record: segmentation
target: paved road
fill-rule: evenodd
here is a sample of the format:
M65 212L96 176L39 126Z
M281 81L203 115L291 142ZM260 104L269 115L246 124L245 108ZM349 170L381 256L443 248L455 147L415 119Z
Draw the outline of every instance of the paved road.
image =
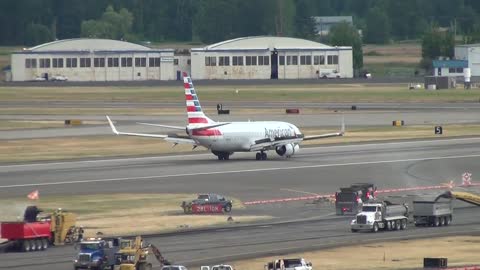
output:
M41 194L53 194L57 195L126 192L216 192L237 197L244 201L273 198L299 196L309 193L332 193L339 187L356 182L374 182L379 188L424 186L448 182L453 179L459 181L461 173L469 171L474 175L480 175L480 138L425 141L305 148L302 153L290 159L283 159L272 155L269 161L254 161L252 154L235 154L230 161L220 162L211 155L206 154L175 156L29 164L0 166L0 198L24 196L33 189L39 189ZM293 204L249 206L245 212L276 215L279 221L317 217L313 220L275 225L261 225L238 230L228 229L199 233L154 237L148 240L159 246L169 259L192 266L204 263L223 262L236 258L262 254L273 254L286 247L292 250L302 250L312 247L323 247L343 243L351 243L374 238L389 239L393 237L424 237L432 233L460 233L480 230L478 208L461 208L455 217L455 226L435 229L428 228L414 229L403 232L380 233L374 236L370 234L352 234L348 232L348 219L332 217L332 209L298 202ZM43 253L15 254L0 254L3 268L14 268L23 269L30 264L36 264L28 269L69 269L74 252L71 247L55 248ZM242 215L243 211L236 211L233 215Z
M396 110L392 108L386 111L381 110L367 111L348 111L344 112L347 131L349 127L382 126L391 126L392 120L404 120L406 125L433 125L456 124L480 124L480 110L475 105L466 109L437 109L433 108L429 110ZM105 125L88 125L72 127L0 131L0 139L21 139L72 136L103 135L112 134L103 115L1 115L0 119L7 120L56 120L75 119L105 121ZM288 121L302 128L339 128L342 114L338 112L327 112L316 114L287 115L283 113L276 114L270 113L238 115L234 109L231 115L209 115L217 121L254 121L269 120ZM165 133L172 131L155 127L139 125L135 122L145 122L179 126L186 125L186 117L181 113L180 115L156 116L112 116L113 120L118 121L118 128L123 131L151 133Z
M405 83L423 83L423 77L409 77L401 78L379 77L366 80L368 79L362 78L356 78L348 79L344 78L340 79L295 79L273 80L208 80L194 80L196 85L204 86L219 85L282 85L289 84L293 85L306 84L346 84L359 83L364 84ZM61 82L6 82L0 81L0 87L55 87L78 86L88 87L101 86L119 86L123 87L128 86L132 87L135 86L175 86L179 85L179 81L120 81L98 82L75 82L71 81ZM472 77L472 83L474 80Z
M403 102L399 103L395 102L299 102L292 101L278 102L253 101L228 101L223 103L225 109L248 108L248 109L263 108L287 108L291 107L300 108L311 108L331 110L351 110L352 106L356 106L357 110L391 110L395 111L416 110L439 110L443 111L448 110L480 110L480 102L447 102L443 103L439 102L423 102L407 103ZM105 101L50 101L46 102L24 101L0 101L0 106L7 108L8 107L51 108L146 108L185 108L184 100L176 102L121 102L117 101L113 102ZM202 101L204 107L216 108L217 102Z

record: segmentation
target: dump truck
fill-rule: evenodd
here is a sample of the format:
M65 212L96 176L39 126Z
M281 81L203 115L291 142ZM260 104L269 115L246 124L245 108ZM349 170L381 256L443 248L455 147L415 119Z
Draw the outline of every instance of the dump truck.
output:
M380 201L376 202L371 202L363 204L362 209L351 222L351 232L357 232L360 230L368 230L374 232L381 230L405 230L407 227L409 211L409 207L405 204L393 204L388 201Z
M374 184L368 183L357 183L350 186L351 187L342 188L337 192L335 194L335 206L337 215L346 215L348 214L353 215L357 214L362 207L363 203L371 199L374 199L376 188Z
M265 270L312 270L312 264L311 262L307 262L304 258L290 258L286 259L280 259L272 261L265 265Z
M20 250L25 252L34 251L46 250L50 245L59 245L70 244L78 241L81 236L81 228L75 226L77 216L73 213L66 212L59 209L48 215L42 218L38 218L38 214L43 211L35 206L30 206L26 208L23 221L2 222L0 225L0 238L7 239L7 241L1 245L1 251Z
M190 202L183 201L181 206L185 214L215 213L231 212L233 202L227 199L223 196L216 194L199 194L197 199L193 200Z
M115 269L122 270L152 270L154 261L151 255L153 255L158 262L160 263L160 267L171 264L162 255L160 251L157 247L152 244L145 244L143 239L141 236L137 236L134 240L132 239L123 239L121 242L121 248L115 255Z
M453 202L452 198L451 193L444 193L439 195L433 199L424 198L413 201L413 205L414 215L413 215L415 226L432 226L436 227L441 226L448 226L452 222L453 208Z
M91 269L98 270L109 269L113 269L115 264L115 254L119 249L120 238L105 239L99 238L87 238L86 240L79 242L80 250L73 264L75 270L80 269Z

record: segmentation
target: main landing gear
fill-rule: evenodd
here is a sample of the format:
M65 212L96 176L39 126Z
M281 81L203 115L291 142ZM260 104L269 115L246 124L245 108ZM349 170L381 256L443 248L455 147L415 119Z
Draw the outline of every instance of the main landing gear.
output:
M229 156L232 154L229 152L224 152L212 151L212 153L218 157L218 160L229 160Z
M256 153L256 160L267 160L267 154L265 152L261 151L262 152Z

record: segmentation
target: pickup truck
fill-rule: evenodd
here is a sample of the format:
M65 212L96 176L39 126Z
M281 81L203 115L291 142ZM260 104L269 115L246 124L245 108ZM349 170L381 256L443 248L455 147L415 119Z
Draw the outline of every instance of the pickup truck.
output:
M232 208L232 201L227 199L223 196L216 194L199 194L197 199L190 201L192 202L187 202L183 201L181 206L186 214L195 213L214 213L231 212Z
M288 259L281 259L270 262L266 265L265 266L265 270L312 270L312 264L311 262L307 262L304 258L290 258Z

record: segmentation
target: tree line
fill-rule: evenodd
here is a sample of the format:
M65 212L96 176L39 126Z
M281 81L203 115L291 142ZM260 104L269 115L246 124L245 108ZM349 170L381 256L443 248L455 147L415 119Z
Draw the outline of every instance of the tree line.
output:
M480 42L480 1L475 0L304 0L113 0L0 0L0 45L22 45L31 46L58 39L85 37L110 38L134 42L145 41L159 42L170 41L211 43L243 36L267 35L290 36L315 40L333 45L354 46L354 64L357 69L362 66L361 47L363 43L385 44L393 40L422 39L424 46L424 56L431 59L439 54L450 55L454 34L463 35L465 42ZM322 38L315 34L313 16L338 16L341 15L354 16L354 25L342 24L334 28L330 35ZM440 33L436 29L447 29L450 34ZM435 42L443 43L435 47Z
M455 27L456 32L480 37L480 1L474 0L288 0L103 0L5 0L0 2L0 45L31 45L46 40L72 38L99 33L112 34L110 30L117 32L113 37L133 40L166 41L199 41L205 43L211 43L241 36L256 35L272 35L293 36L314 39L311 16L353 15L355 28L362 30L364 43L384 43L394 40L416 39L421 37L431 24L435 24L444 27ZM118 27L116 21L120 20L121 33L111 27L111 23ZM92 32L95 27L101 30Z

